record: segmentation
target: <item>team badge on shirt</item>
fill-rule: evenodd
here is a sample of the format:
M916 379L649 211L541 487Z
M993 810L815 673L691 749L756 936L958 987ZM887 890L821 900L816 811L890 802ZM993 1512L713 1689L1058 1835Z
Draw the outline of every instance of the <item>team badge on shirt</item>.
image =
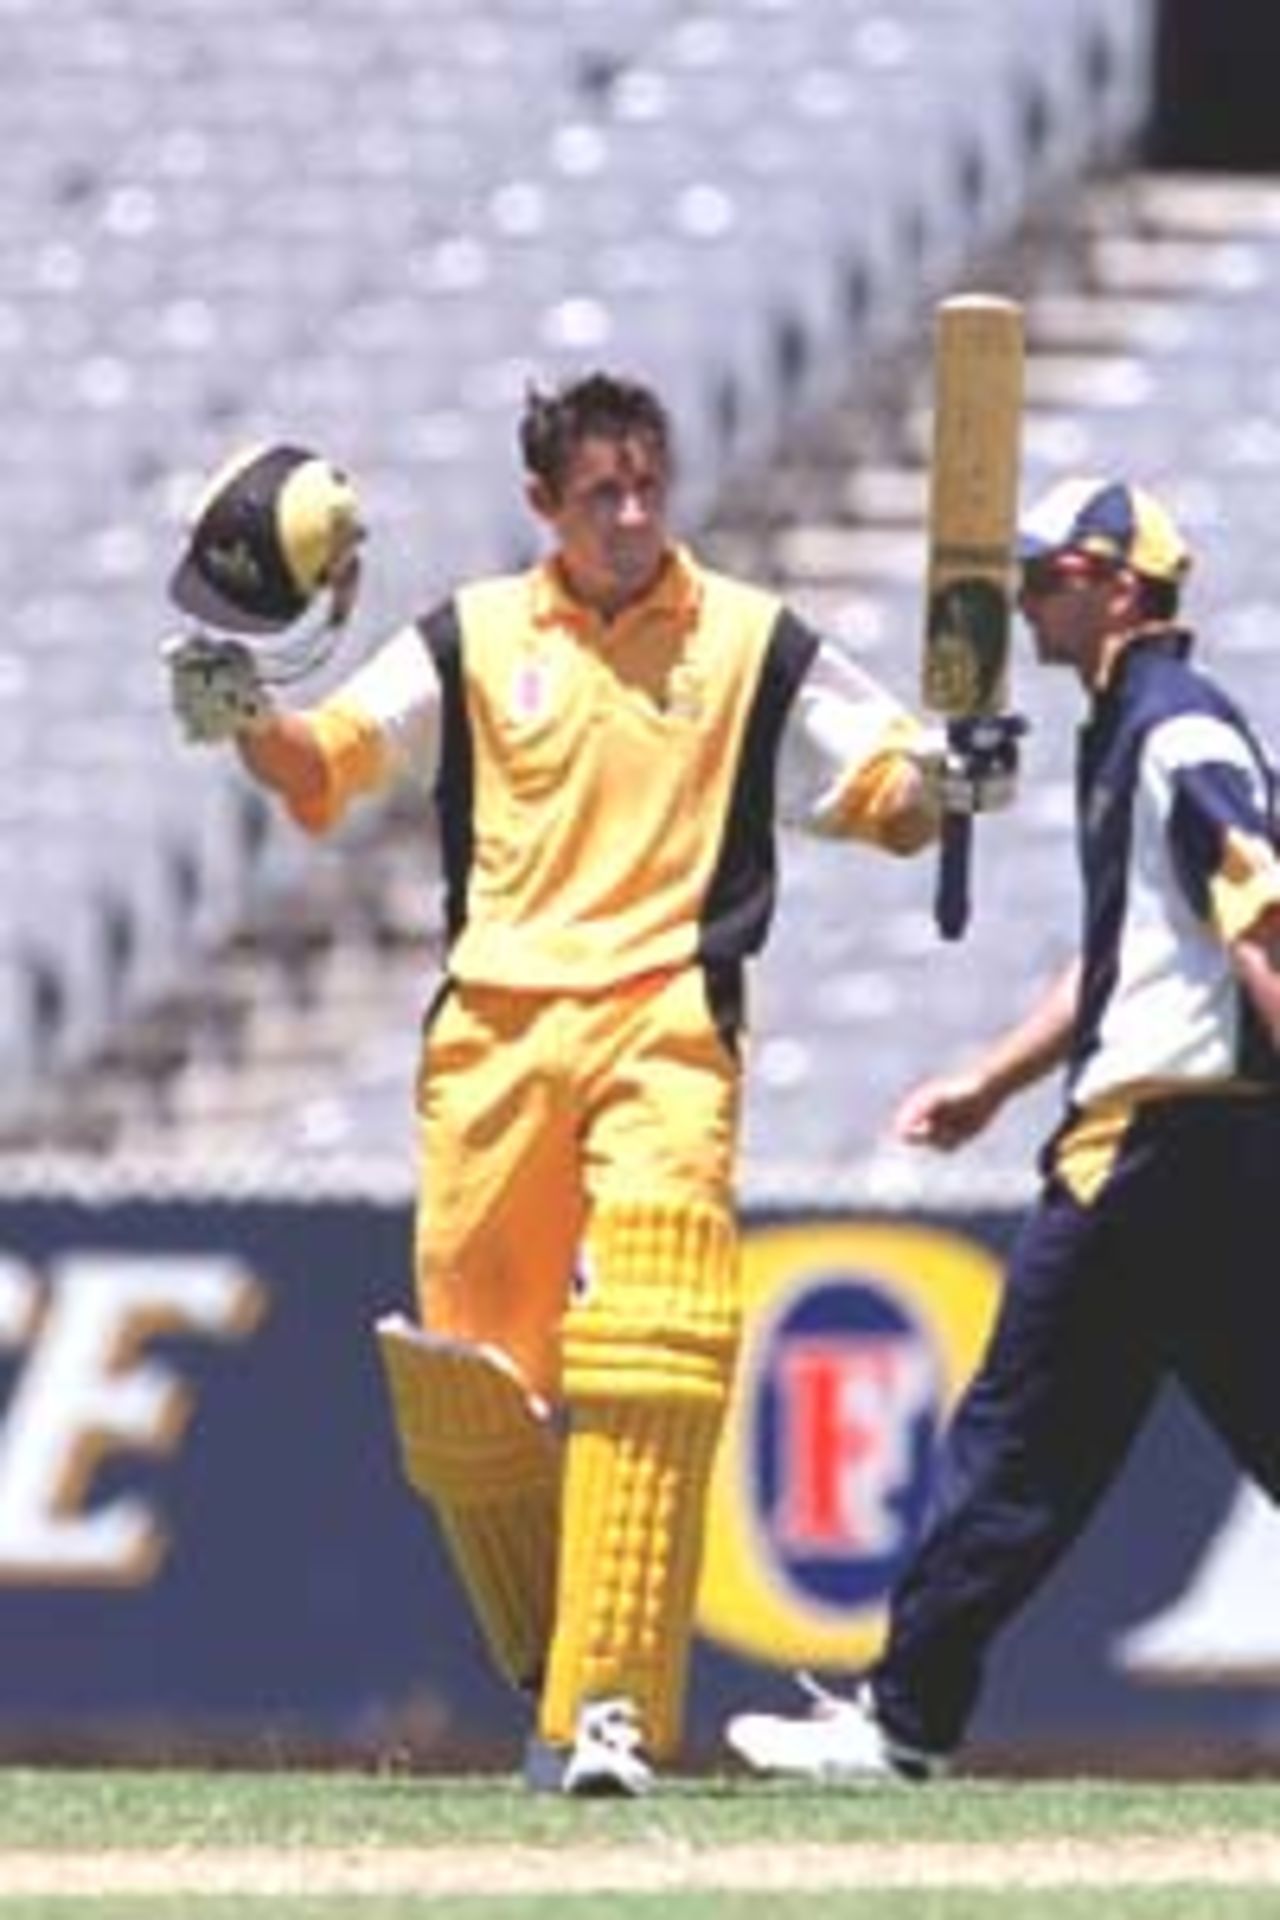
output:
M513 671L509 697L509 713L514 721L526 724L543 718L550 708L552 693L552 673L548 661L532 654L518 660Z
M662 709L670 717L694 723L701 719L705 708L705 687L702 675L690 662L677 663L667 678Z

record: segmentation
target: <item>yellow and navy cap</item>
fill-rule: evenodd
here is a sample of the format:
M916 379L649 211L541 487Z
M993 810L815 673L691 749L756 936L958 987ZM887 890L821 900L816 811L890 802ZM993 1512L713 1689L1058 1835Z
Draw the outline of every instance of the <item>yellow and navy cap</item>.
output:
M360 511L355 489L345 475L319 455L293 445L256 446L232 456L213 476L197 506L184 555L169 582L169 594L178 607L204 623L231 632L264 633L278 631L303 614L335 564L360 536Z
M1150 493L1131 484L1092 478L1067 478L1056 484L1021 518L1016 551L1021 562L1049 559L1064 553L1081 553L1128 568L1147 579L1179 583L1191 565L1191 552L1168 510Z

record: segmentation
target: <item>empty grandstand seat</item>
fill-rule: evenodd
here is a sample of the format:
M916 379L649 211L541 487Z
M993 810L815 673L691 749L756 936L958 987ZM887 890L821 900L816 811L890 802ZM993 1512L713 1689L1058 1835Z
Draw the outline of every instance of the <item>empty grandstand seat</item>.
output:
M30 1014L50 1060L90 1048L125 999L153 993L226 936L239 917L322 859L247 788L230 756L187 753L172 736L154 644L170 620L162 587L180 526L209 467L248 437L313 440L359 474L377 535L355 648L462 574L527 559L541 541L521 502L513 433L524 384L611 359L655 380L671 404L682 449L679 522L693 530L742 463L762 471L784 426L834 404L865 347L890 347L967 257L1005 234L1032 192L1128 138L1142 107L1144 7L1133 0L921 0L909 10L865 0L627 0L369 0L368 5L141 0L128 7L8 5L0 116L6 130L8 236L0 246L0 491L8 535L0 562L8 618L0 702L56 737L48 783L30 794L20 832L38 879L10 900L0 927L0 993ZM766 1086L823 1125L821 1038L783 1033ZM883 977L841 972L832 926L833 985L818 1011L833 1033L870 1032ZM923 911L899 873L868 880L901 947L919 936ZM1224 488L1260 456L1260 426L1219 435ZM919 612L903 578L876 605L880 631ZM1066 450L1067 415L1051 448L1044 428L1034 456L1050 468ZM1097 413L1084 428L1100 458L1110 446Z

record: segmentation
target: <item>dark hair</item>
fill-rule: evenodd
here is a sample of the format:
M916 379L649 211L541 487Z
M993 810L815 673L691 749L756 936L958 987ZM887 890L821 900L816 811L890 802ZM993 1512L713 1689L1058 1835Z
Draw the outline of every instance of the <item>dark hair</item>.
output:
M1153 621L1170 621L1178 614L1180 602L1180 587L1178 582L1139 574L1138 579L1141 609L1144 617Z
M529 387L519 428L519 444L526 472L542 481L554 497L559 498L574 452L584 439L594 437L613 439L641 436L653 440L665 460L670 460L672 435L669 417L657 395L645 385L598 372L577 379L551 394Z

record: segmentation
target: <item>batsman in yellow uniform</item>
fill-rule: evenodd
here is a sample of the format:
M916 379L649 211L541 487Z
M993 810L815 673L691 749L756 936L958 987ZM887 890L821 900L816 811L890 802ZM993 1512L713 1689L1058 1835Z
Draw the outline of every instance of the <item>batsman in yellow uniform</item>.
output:
M530 505L552 535L548 557L525 573L473 582L391 637L329 697L305 711L277 711L242 646L173 670L174 702L192 738L234 737L246 766L313 832L332 827L353 799L408 775L434 786L444 864L449 942L445 977L427 1018L418 1085L422 1152L415 1256L420 1327L397 1321L379 1328L409 1480L433 1508L497 1665L539 1701L528 1781L569 1793L640 1792L679 1743L706 1490L740 1336L734 1179L741 1092L743 963L763 945L774 903L776 820L909 854L935 837L939 807L918 753L921 731L891 697L770 593L707 569L668 534L671 435L663 405L647 388L598 373L528 401L519 431ZM336 498L333 585L349 599L354 537ZM276 551L262 577L284 574L299 531L268 511ZM198 527L186 572L202 570Z

